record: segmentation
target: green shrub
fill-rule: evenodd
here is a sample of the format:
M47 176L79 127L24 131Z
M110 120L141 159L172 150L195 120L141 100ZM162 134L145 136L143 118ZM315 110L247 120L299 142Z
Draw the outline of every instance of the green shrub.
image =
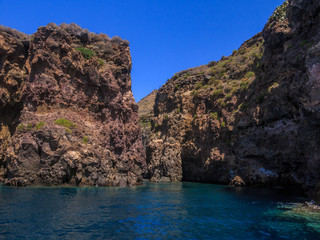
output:
M218 119L218 113L216 112L212 113L211 112L211 117L216 120Z
M18 126L18 130L22 131L23 130L27 127L23 124L21 124Z
M226 100L230 100L232 97L232 95L230 93L225 96L226 98Z
M34 125L32 123L28 123L26 129L30 131L31 130L33 129Z
M177 115L178 114L180 113L180 109L179 107L176 111Z
M308 42L309 41L304 40L300 42L300 44L303 48Z
M193 120L195 120L197 116L197 115L196 113L193 117Z
M194 90L191 92L191 95L196 96L198 93L198 91Z
M53 122L56 124L64 127L69 128L71 129L76 128L76 124L72 123L70 120L62 118L59 118L61 119L57 119L57 120Z
M223 86L221 83L220 85L216 86L216 89L221 90L222 92Z
M232 84L233 87L237 87L239 83L237 82L239 81L233 81Z
M255 76L255 73L251 71L248 71L245 75L245 77L249 79L250 78Z
M223 93L222 89L217 89L212 92L214 93L212 93L214 98L218 97L219 96L223 95Z
M84 144L88 144L88 143L90 139L88 136L84 136L86 137L83 137L82 141Z
M66 132L70 134L72 133L72 130L70 130L76 128L76 124L75 124L68 120L63 118L56 120L54 123L61 126L65 127Z
M71 129L66 127L65 129L66 133L71 134L72 134L72 130Z
M236 86L232 88L231 93L231 94L235 94L239 92L239 88Z
M305 40L304 40L300 42L300 45L303 47L307 46L307 48L310 48L313 44L313 42L309 42Z
M217 67L219 68L223 68L220 70L224 72L227 70L223 67L225 67L227 63L225 60L222 60L226 57L224 56L222 56L221 60L217 63Z
M225 72L220 72L218 75L219 78L222 78L225 74Z
M285 20L287 16L286 15L289 4L288 1L285 1L282 5L277 7L273 14L269 19L269 21L275 19L273 20L279 21L283 21Z
M211 68L211 75L213 76L217 75L218 72L215 66Z
M215 79L213 76L210 81L210 83L214 85L214 86L218 86L221 82L221 80Z
M190 73L186 73L184 77L187 78L192 75Z
M226 107L226 103L225 102L221 102L220 105L221 107L225 108Z
M35 125L37 126L35 126L37 130L39 130L47 123L43 122L39 122L39 123Z
M98 61L101 67L102 66L104 65L104 61L100 58L99 57Z
M225 123L224 120L221 124L221 127L225 127Z
M147 115L143 115L141 116L140 117L140 124L142 128L146 128L151 129L151 124L150 119Z
M166 121L169 119L168 114L165 114L164 119Z
M241 90L247 90L248 88L248 82L241 82L240 87Z
M217 100L217 103L221 106L219 107L224 107L222 108L226 107L226 103L225 103L223 98L221 98Z
M202 83L197 83L195 86L196 91L197 90L201 88L202 87Z
M74 50L80 51L83 57L89 60L90 59L94 56L96 56L96 53L91 50L87 48L81 47L79 47Z

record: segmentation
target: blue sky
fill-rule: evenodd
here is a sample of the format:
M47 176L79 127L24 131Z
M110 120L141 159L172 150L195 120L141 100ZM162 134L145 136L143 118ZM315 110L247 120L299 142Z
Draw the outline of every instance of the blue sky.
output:
M137 102L153 90L158 88L177 72L192 67L198 66L231 54L233 50L238 48L243 42L262 30L264 25L275 8L285 0L99 0L30 0L26 1L16 0L0 0L0 24L11 27L28 34L34 33L39 26L43 26L50 22L60 23L75 23L93 32L104 33L111 37L116 35L128 40L130 44L133 62L132 77L132 89Z

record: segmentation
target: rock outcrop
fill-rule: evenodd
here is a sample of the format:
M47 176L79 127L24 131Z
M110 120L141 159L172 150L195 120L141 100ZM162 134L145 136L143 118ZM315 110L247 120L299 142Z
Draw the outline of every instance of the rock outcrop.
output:
M241 185L280 186L300 188L313 194L314 198L320 199L317 189L320 182L320 107L320 2L316 0L290 0L279 7L270 18L263 31L247 41L229 57L224 57L219 61L177 73L158 91L155 102L154 115L150 122L151 132L147 147L147 158L148 170L146 174L151 180L158 181L167 176L173 181L181 180Z
M148 95L139 101L138 104L139 109L138 111L141 127L141 134L144 147L145 149L149 141L149 137L151 134L151 125L150 121L153 116L153 112L154 104L157 92L157 90L154 90Z
M138 104L139 109L138 110L139 116L143 116L148 115L153 113L153 110L156 96L158 91L156 90L154 90L148 95L139 101Z
M36 33L30 36L5 27L0 28L0 177L6 184L15 186L36 185L63 185L124 186L141 184L143 172L145 168L145 154L141 139L138 109L131 91L131 60L128 42L117 37L110 39L106 34L94 34L74 24L62 25L49 24L45 27L40 27Z

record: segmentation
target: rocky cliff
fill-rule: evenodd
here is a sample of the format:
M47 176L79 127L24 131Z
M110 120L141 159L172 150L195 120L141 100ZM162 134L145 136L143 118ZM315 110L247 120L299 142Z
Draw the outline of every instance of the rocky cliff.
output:
M138 113L140 117L139 120L140 120L141 128L142 141L145 149L149 141L149 138L151 134L151 119L153 116L153 111L155 100L157 94L157 90L154 90L148 95L142 99L138 102L138 106L139 108Z
M72 185L117 186L136 185L141 183L143 171L145 167L145 154L141 139L137 108L131 90L131 60L128 42L116 37L110 39L106 34L94 34L74 24L62 25L49 24L45 27L40 27L36 33L30 36L5 27L0 26L0 166L0 177L6 184L15 186L34 185L55 185L68 184Z
M142 99L138 102L138 108L139 106L138 112L139 116L141 116L148 115L153 113L153 111L155 100L157 94L157 90L154 90L148 95Z
M177 73L159 90L156 97L153 116L150 121L151 132L147 147L147 159L148 169L146 176L156 181L169 177L172 182L182 180L240 185L281 186L299 188L311 192L315 198L320 180L320 107L320 2L316 0L290 0L276 9L265 26L262 32L247 41L229 57L224 57L219 61Z

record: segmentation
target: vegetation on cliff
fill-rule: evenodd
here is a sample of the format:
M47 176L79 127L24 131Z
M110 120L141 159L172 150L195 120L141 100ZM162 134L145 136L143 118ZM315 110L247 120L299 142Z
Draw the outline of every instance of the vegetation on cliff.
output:
M317 33L320 26L319 1L301 1L291 0L278 7L270 18L262 32L247 41L229 57L222 57L220 61L190 69L177 73L159 89L155 101L153 115L150 119L151 132L146 145L148 166L147 176L156 181L169 177L172 181L183 180L245 185L282 186L298 188L315 193L319 176L320 163L317 158L319 144L317 140L318 131L317 122L319 114L316 106L318 101L319 61L319 38Z
M74 24L58 26L52 23L40 28L31 37L0 25L0 163L0 179L9 185L21 186L38 184L43 185L63 185L124 186L141 184L143 171L145 167L145 154L141 139L137 108L131 90L131 60L128 42L117 37L110 39L106 34L95 34Z

